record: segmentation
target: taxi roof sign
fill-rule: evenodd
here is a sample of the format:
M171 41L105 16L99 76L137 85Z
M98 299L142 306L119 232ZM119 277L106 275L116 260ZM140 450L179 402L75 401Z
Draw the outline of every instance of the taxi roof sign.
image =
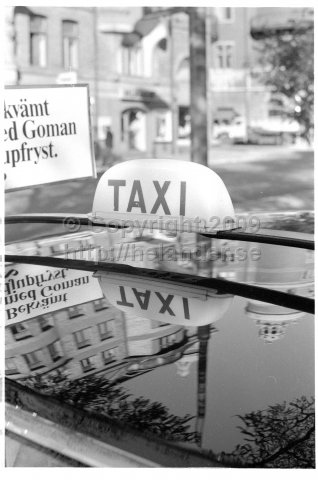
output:
M221 178L209 168L202 165L186 161L166 159L145 159L127 161L114 166L105 172L98 183L94 198L92 215L107 220L113 220L119 223L133 218L137 221L146 219L163 218L167 220L182 218L195 224L189 231L205 230L207 225L213 230L224 230L233 226L234 220L234 209L228 192Z
M232 303L234 297L230 294L222 293L201 287L180 285L171 282L133 277L113 274L106 272L98 271L93 275L99 279L100 285L104 295L111 304L123 312L162 322L179 325L196 327L211 324L222 318Z

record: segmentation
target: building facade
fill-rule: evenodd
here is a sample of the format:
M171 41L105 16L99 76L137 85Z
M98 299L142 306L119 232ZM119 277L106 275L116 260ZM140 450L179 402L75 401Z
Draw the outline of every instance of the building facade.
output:
M103 149L106 137L106 128L110 127L112 134L112 147L119 153L133 152L148 155L169 151L173 138L180 147L189 140L189 20L186 12L180 11L167 15L160 8L154 13L151 8L143 7L7 7L6 12L6 65L7 83L25 85L75 83L89 83L91 110L95 142ZM255 42L250 35L251 21L259 14L260 8L207 7L209 33L207 45L208 57L210 112L212 119L210 130L214 123L229 122L236 116L243 116L248 124L258 124L267 119L270 113L270 92L254 80L251 74L256 63Z
M44 313L23 321L17 319L12 325L6 325L5 332L6 356L6 375L13 379L25 379L31 376L51 374L55 372L62 372L71 380L98 373L107 377L124 376L127 371L138 372L140 362L144 362L149 358L153 362L162 357L179 354L178 349L187 345L187 333L184 327L133 315L124 313L110 303L103 295L101 291L97 290L93 300L89 301L82 290L75 305L65 308L62 302L55 304L53 308L47 310L43 309ZM91 230L75 234L44 238L11 246L10 252L39 255L58 256L69 256L82 259L94 251L94 237L105 237L105 232L94 234ZM66 282L65 291L73 287ZM18 300L7 298L9 304ZM104 246L110 245L108 240Z
M100 373L107 378L113 378L118 371L121 377L130 369L130 364L135 365L139 363L139 359L144 361L148 358L154 359L158 356L170 354L177 348L186 344L186 330L182 327L136 317L124 315L117 309L111 306L106 299L102 298L94 301L63 309L8 326L5 330L6 340L6 377L16 379L25 379L36 374L44 375L60 371L70 379L81 378L88 375ZM132 371L139 370L134 366Z

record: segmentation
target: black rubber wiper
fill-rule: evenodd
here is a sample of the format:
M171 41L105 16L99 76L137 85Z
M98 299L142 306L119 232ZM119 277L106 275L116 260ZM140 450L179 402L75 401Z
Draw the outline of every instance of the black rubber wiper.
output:
M109 228L114 227L121 229L126 228L125 224L115 223L111 221L102 221L86 214L79 214L64 213L60 214L24 214L5 216L5 224L26 223L35 223L58 224L64 225L66 229L71 230L68 222L71 220L79 226L90 226L105 227ZM313 240L304 239L264 233L247 233L237 229L233 230L225 230L208 233L198 231L197 233L203 236L216 239L234 240L284 246L312 250L316 248Z
M232 230L230 231L220 231L213 234L201 234L201 235L212 238L231 240L236 240L259 243L284 246L312 250L316 249L315 248L314 241L310 240L290 237L285 237L280 235L261 233L248 233L241 231L237 230Z
M104 263L95 261L77 260L68 259L44 256L18 255L8 254L4 256L6 262L28 264L41 265L50 267L63 268L94 272L100 271L116 273L123 275L127 274L146 279L156 279L169 282L178 282L179 284L195 286L216 290L222 293L227 293L240 296L246 298L257 300L313 314L314 312L315 303L313 299L267 288L216 278L209 278L180 273L154 270L113 263Z

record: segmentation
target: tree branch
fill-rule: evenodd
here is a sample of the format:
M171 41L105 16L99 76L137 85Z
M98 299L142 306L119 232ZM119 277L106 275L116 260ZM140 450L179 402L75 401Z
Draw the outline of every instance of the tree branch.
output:
M252 466L254 468L258 468L263 466L275 460L280 456L287 452L298 445L309 439L311 435L315 431L315 427L313 425L307 432L304 436L288 443L287 445L268 457L259 462L254 463Z

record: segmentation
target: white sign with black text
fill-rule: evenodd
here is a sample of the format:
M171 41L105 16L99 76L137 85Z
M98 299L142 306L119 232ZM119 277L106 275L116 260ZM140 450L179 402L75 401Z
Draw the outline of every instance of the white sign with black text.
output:
M8 190L73 179L96 176L91 134L89 108L89 94L87 85L77 84L78 85L19 87L7 87L5 91L4 114L4 137L5 153L4 157L5 189Z

